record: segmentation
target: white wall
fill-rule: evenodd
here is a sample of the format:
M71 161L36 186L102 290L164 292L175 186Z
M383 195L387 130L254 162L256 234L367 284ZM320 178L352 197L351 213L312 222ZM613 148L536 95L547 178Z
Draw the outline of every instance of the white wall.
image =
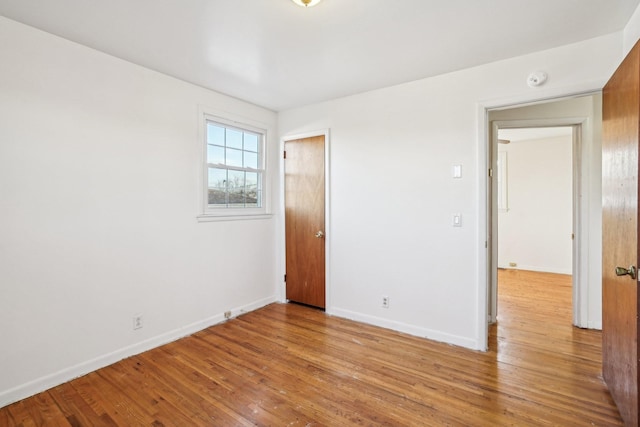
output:
M572 242L571 235L573 231L572 150L572 137L569 135L543 139L516 141L509 144L499 146L499 150L507 154L508 210L499 212L498 249L498 264L500 268L512 268L509 263L516 263L518 269L566 274L572 274Z
M636 43L640 37L640 6L638 6L633 14L629 20L623 32L623 54L626 55L633 47Z
M486 143L483 108L520 103L602 88L621 60L622 34L614 34L580 43L345 98L282 112L279 116L279 129L282 136L327 128L331 129L331 230L328 285L332 296L328 304L328 312L471 348L484 349L486 328L486 193L485 189ZM529 88L525 81L530 72L539 69L549 73L548 83L538 90ZM463 179L451 179L451 169L454 164L463 164ZM452 213L462 213L463 228L452 228ZM381 295L390 296L390 309L381 308Z
M260 122L270 131L269 155L277 156L277 121L275 113L151 71L0 17L0 236L0 406L138 352L221 321L227 309L236 314L265 304L276 299L275 219L248 221L197 223L199 174L198 107L202 105ZM132 317L139 312L144 315L144 329L132 331Z

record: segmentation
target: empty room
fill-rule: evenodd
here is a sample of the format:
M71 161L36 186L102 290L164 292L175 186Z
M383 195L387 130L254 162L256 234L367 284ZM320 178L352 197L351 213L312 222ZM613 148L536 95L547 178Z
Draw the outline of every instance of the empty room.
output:
M638 159L640 107L640 0L479 1L383 0L353 1L337 0L0 0L0 426L283 426L340 425L435 426L558 425L638 425ZM552 133L504 143L518 128ZM545 212L533 228L521 219L538 210ZM535 247L545 232L555 239Z

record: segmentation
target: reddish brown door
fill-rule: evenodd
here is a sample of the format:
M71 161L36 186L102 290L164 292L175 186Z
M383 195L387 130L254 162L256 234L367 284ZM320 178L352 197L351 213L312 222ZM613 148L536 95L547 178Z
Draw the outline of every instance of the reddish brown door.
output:
M285 200L286 264L286 297L289 300L325 309L325 170L324 162L325 156L325 142L324 135L302 139L287 141L285 145Z
M638 305L637 278L626 272L638 265L638 158L640 119L640 46L636 45L604 88L603 97L603 279L603 376L627 426L638 426Z

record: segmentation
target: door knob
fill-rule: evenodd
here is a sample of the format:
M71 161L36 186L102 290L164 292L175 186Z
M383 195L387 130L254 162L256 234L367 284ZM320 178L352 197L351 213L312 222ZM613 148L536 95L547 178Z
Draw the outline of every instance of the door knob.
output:
M315 235L316 238L323 238L324 236L324 235L323 231L318 231Z
M631 265L628 269L626 269L622 267L616 267L615 270L616 275L619 276L629 275L632 279L636 279L637 275L637 271L635 266Z

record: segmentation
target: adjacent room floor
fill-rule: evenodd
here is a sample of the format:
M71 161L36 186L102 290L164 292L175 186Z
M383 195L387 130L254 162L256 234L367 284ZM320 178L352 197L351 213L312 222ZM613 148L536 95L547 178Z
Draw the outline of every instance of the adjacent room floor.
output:
M56 425L61 426L251 426L340 426L344 425L429 426L455 425L474 426L518 425L605 426L623 425L601 377L601 333L571 327L571 276L510 270L499 272L499 322L491 328L490 351L485 353L472 351L325 315L322 311L291 304L275 304L208 329L181 340L128 359L0 410L0 426Z

